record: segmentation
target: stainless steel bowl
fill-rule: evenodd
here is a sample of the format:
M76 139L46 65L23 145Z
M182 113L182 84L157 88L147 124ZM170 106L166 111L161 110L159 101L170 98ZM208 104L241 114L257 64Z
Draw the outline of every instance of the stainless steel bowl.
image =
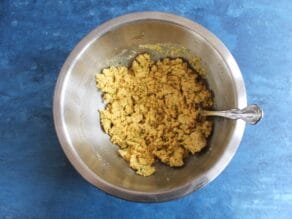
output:
M130 200L148 202L154 202L170 200L183 196L200 188L214 179L222 172L236 152L244 132L245 126L243 121L235 121L223 119L215 119L214 132L210 141L210 146L208 150L198 155L189 157L184 167L180 168L171 168L160 163L156 164L157 172L149 177L142 177L137 175L131 170L126 162L118 156L117 151L118 147L110 143L108 136L101 129L97 109L103 106L100 95L97 91L95 85L95 75L103 68L108 67L118 54L123 54L128 51L132 54L139 52L138 47L143 44L169 43L188 48L192 54L200 57L207 71L207 78L210 88L214 91L216 110L246 107L247 103L244 82L237 64L232 55L219 39L199 24L181 17L169 14L157 12L143 12L125 15L106 22L92 31L76 46L67 59L60 73L55 90L54 103L54 121L59 140L67 157L75 168L87 181L106 192L119 197ZM125 56L123 62L128 62L131 56Z

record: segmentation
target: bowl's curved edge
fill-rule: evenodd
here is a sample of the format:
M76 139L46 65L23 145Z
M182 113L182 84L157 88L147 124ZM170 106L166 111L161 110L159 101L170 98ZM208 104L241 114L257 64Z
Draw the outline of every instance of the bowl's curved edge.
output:
M151 202L162 202L178 198L188 194L202 187L216 178L226 167L234 155L239 145L243 135L245 127L245 123L241 121L235 121L236 135L233 135L228 144L227 149L217 163L203 175L191 182L178 188L158 193L152 193L136 191L132 191L127 189L110 184L94 174L94 172L88 168L78 155L68 137L67 131L64 125L62 106L62 100L64 96L62 88L66 82L66 75L70 73L71 69L77 61L79 55L98 38L111 29L126 23L145 19L160 20L177 24L196 32L209 42L223 59L232 72L237 85L236 89L238 97L237 108L244 108L247 104L247 100L244 82L239 68L235 60L229 51L219 39L205 28L197 23L179 16L171 14L159 12L138 12L121 16L108 21L96 28L80 41L67 58L60 72L55 88L53 100L53 115L55 127L59 141L67 157L76 170L89 182L93 185L110 194L130 201Z

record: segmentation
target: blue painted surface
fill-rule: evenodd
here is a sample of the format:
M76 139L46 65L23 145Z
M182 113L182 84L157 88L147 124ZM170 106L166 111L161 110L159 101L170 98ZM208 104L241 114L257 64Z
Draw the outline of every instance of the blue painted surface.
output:
M253 1L213 1L209 0L193 1L137 1L132 0L118 1L37 1L19 0L9 1L1 0L0 5L0 192L0 218L96 218L100 217L117 218L279 218L292 218L292 140L291 136L292 74L292 2L288 0L267 1L263 0ZM108 19L130 12L156 9L184 16L200 23L216 34L232 52L237 60L244 76L248 93L249 103L259 103L264 109L266 114L264 119L258 126L248 126L240 148L231 163L221 176L202 190L175 201L157 204L148 204L128 202L108 195L88 184L72 167L61 150L53 127L52 114L52 96L55 83L60 69L67 56L77 42L92 29Z

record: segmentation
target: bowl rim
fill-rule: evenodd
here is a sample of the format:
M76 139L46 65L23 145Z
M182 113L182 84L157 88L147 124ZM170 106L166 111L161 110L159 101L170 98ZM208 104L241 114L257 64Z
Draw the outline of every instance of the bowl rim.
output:
M199 24L186 18L168 13L153 11L131 13L114 18L100 25L93 30L79 42L69 55L62 67L56 83L53 100L53 115L56 132L60 143L65 154L73 166L81 175L85 179L90 183L100 189L110 194L130 201L151 202L160 202L175 199L181 197L199 189L212 181L224 170L231 160L235 153L240 143L244 133L245 125L244 121L234 121L235 126L234 131L229 141L223 154L212 167L197 178L182 186L174 188L170 190L159 192L149 192L135 191L114 185L104 180L93 172L83 161L78 154L70 140L69 135L66 129L63 112L63 104L64 95L63 88L67 82L67 74L71 71L81 54L96 40L109 31L121 25L132 22L146 20L159 20L165 22L170 22L194 32L203 38L215 49L231 72L234 81L237 98L237 108L243 108L247 106L247 102L246 91L242 75L236 62L229 50L225 46L215 35Z

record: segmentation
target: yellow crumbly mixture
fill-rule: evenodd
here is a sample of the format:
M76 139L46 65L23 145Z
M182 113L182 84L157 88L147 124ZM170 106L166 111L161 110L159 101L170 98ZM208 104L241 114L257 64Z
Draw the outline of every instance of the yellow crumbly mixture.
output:
M155 172L154 162L157 157L162 162L172 167L182 166L184 163L184 158L190 153L194 154L206 146L208 136L211 134L213 123L198 115L200 108L207 108L212 106L213 102L211 92L200 79L198 74L188 67L187 63L180 58L172 59L167 58L153 63L149 54L145 53L137 56L134 60L129 68L123 66L119 67L109 67L96 75L96 82L97 88L103 92L103 98L107 104L105 109L99 111L100 113L101 124L104 130L110 137L112 143L119 145L119 153L139 175L148 176Z

